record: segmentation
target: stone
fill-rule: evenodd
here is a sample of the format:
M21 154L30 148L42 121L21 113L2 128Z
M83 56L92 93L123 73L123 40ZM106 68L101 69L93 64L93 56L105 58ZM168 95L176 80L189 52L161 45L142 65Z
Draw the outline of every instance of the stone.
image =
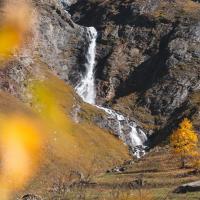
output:
M126 169L126 167L122 166L117 166L114 168L106 171L106 173L123 173Z
M194 182L189 182L191 183L184 184L178 187L174 190L174 193L180 193L193 192L200 191L200 181L196 181Z
M33 194L28 194L24 195L21 199L22 200L42 200L42 198L40 198L40 197Z

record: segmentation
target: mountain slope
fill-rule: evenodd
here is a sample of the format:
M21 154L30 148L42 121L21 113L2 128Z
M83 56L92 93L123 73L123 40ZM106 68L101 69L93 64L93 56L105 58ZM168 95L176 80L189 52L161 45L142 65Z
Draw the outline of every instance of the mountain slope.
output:
M83 120L78 124L74 122L71 114L73 111L73 105L77 103L83 104L80 100L74 93L72 88L53 75L52 75L47 68L44 76L47 78L47 83L49 90L53 92L59 104L66 114L66 119L64 119L66 124L62 133L57 133L53 132L49 134L47 138L49 141L45 150L45 159L41 166L40 171L30 184L30 188L26 188L26 193L33 192L39 194L42 196L50 190L59 178L64 176L73 171L77 171L85 175L90 174L94 174L102 172L108 168L124 161L129 158L128 152L126 146L111 134L99 128L87 120ZM87 113L96 112L95 108L86 106L84 110Z
M129 159L127 147L114 136L107 132L88 122L87 118L86 118L87 114L83 114L87 120L83 120L78 124L74 122L71 114L73 111L73 104L78 103L83 104L80 100L74 93L73 89L55 76L46 68L40 64L39 76L45 76L47 81L45 84L54 94L59 105L65 113L66 117L63 121L65 125L62 129L62 131L56 130L56 126L52 131L52 126L44 137L46 137L45 146L43 149L43 155L41 155L41 163L36 177L34 177L29 186L25 188L25 193L33 192L44 196L59 179L72 171L76 171L82 173L83 175L100 173L104 171L108 168L124 162L124 160ZM35 115L31 108L7 93L1 93L0 108L1 114L7 116L15 114L23 114L26 116ZM96 112L95 108L83 105L83 112L88 113ZM42 122L42 118L37 117ZM37 74L34 75L38 78Z
M6 116L15 111L28 115L33 115L47 127L47 131L40 169L27 187L22 188L20 195L26 193L36 193L44 197L57 187L62 180L66 182L70 171L75 171L86 179L88 175L98 174L115 165L119 165L130 158L127 147L110 133L119 125L111 120L108 128L107 126L108 116L102 111L83 102L75 93L72 87L76 86L80 82L81 76L85 71L85 57L88 47L87 26L94 26L98 29L97 50L96 83L97 87L97 103L109 106L127 115L147 132L150 139L149 146L166 142L166 138L184 116L191 118L197 130L199 130L199 109L200 95L199 91L200 63L200 3L188 0L125 0L114 1L78 0L70 8L55 0L32 0L37 11L38 17L32 40L28 41L25 48L8 62L2 64L0 71L0 83L1 92L0 109ZM56 105L63 114L61 119L56 116L47 115L41 119L40 112L36 114L33 97L29 90L29 86L36 82L43 84L52 95ZM44 124L46 120L52 117L55 121ZM62 130L58 129L54 124L62 124ZM70 10L72 18L65 9Z
M97 48L97 56L96 79L98 98L99 102L111 106L115 109L127 114L138 122L150 135L154 134L153 138L157 138L151 143L157 143L163 140L179 122L182 118L186 116L192 119L197 129L199 130L199 126L197 122L199 119L199 109L196 98L199 94L199 75L200 59L199 54L200 36L200 4L190 0L169 0L165 1L161 0L156 1L152 0L148 1L144 0L126 1L94 1L79 1L70 7L70 12L74 21L82 25L91 26L95 26L99 32Z
M77 25L72 22L68 14L64 12L62 5L56 1L32 1L38 13L38 21L34 28L35 34L24 46L22 50L18 52L8 61L1 63L0 74L1 92L0 107L1 115L9 119L12 115L34 117L44 128L44 145L40 160L39 170L33 173L34 175L28 186L24 186L19 194L18 190L13 199L27 193L31 192L36 193L44 197L47 192L52 189L57 182L72 171L75 171L86 179L88 175L99 174L109 168L124 162L124 160L130 159L128 148L117 138L107 131L98 127L91 121L91 117L104 115L105 114L94 107L84 103L75 93L73 89L68 83L64 82L69 80L68 76L72 76L71 84L73 81L73 73L77 74L76 70L77 64L83 55L82 51L87 45L84 34L84 28ZM34 102L34 96L41 98L30 90L35 83L41 84L42 88L46 88L48 92L41 90L42 97L47 97L42 106L46 105L51 107L46 115L41 115L41 110L36 108L41 105ZM51 104L47 101L52 95ZM61 113L62 119L57 117ZM63 81L57 76L60 75Z

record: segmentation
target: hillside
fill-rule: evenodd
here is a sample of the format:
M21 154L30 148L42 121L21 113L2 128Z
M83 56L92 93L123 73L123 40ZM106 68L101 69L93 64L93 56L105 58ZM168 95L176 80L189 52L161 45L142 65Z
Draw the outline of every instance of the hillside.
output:
M62 132L51 131L47 136L47 145L44 150L44 155L45 157L41 166L38 174L30 184L30 189L26 189L26 193L33 191L39 194L44 194L62 177L66 175L71 171L76 171L86 176L88 173L95 174L105 171L109 167L114 166L119 163L123 163L125 160L130 158L128 154L127 147L120 141L117 138L106 131L99 128L87 120L82 120L79 124L75 123L72 116L73 110L73 105L81 101L74 93L73 89L53 75L47 70L44 75L48 79L47 83L48 87L54 94L60 107L64 110L66 117L63 122L64 126ZM90 115L86 113L94 113L96 112L94 108L82 105L82 101L81 104L86 117ZM51 178L48 178L50 174Z
M29 183L29 188L26 187L25 193L33 192L42 195L49 191L53 185L57 183L61 177L63 177L70 173L70 171L76 171L86 176L89 173L94 174L103 172L108 168L124 162L124 160L129 159L128 151L126 146L114 136L106 131L99 128L87 120L90 115L86 113L96 113L95 109L83 104L78 97L74 93L73 89L55 76L46 68L44 66L39 69L40 72L39 76L45 76L48 81L45 83L49 90L53 92L58 104L65 113L65 118L61 120L63 124L62 131L55 127L57 126L49 127L44 139L45 139L45 145L41 154L41 163L36 177ZM41 121L39 123L44 123L42 118L39 118L30 106L20 101L14 97L3 92L1 93L0 108L1 114L8 117L16 114L28 116L35 115L36 119ZM72 116L73 108L73 104L78 103L83 106L83 116L85 116L85 120L82 120L79 124L75 123ZM37 78L38 74L34 74Z
M43 61L47 59L50 63L49 56L52 60L52 62L62 62L62 57L60 61L52 55L60 56L53 52L49 55L49 50L44 48L47 44L44 37L45 33L38 32L38 25L35 31L42 36L38 38L33 38L27 41L21 51L1 64L0 74L1 90L0 109L1 113L1 117L9 122L12 118L21 120L23 118L33 121L37 121L43 128L42 137L43 142L42 150L38 156L39 161L38 170L31 172L31 179L20 187L21 192L14 190L12 200L29 193L35 193L42 196L51 190L62 178L73 172L80 174L83 179L87 180L88 174L93 175L103 172L108 168L119 164L130 158L127 146L106 130L98 127L89 119L93 116L100 116L105 114L92 106L88 105L81 100L70 85L62 80L56 75L59 73L52 69L52 65L57 66L58 64L54 63L51 65ZM50 3L39 1L33 1L34 5L38 8L38 16L42 18L49 12L53 13L49 16L62 28L67 29L60 24L63 19L57 14L58 19L53 16L57 10L49 5L54 5L54 2ZM42 23L41 27L45 26L45 21L38 21ZM75 107L79 107L78 114ZM39 110L44 108L44 113ZM8 177L7 184L11 181ZM20 163L24 161L19 158ZM19 156L15 154L11 156ZM71 53L67 50L66 53ZM36 86L36 91L33 90ZM48 32L46 28L43 29Z
M12 2L2 1L0 12L0 123L0 156L1 160L0 175L0 197L4 200L65 200L69 199L142 200L181 199L185 197L189 199L199 199L199 192L189 193L185 195L173 193L174 189L182 183L199 180L199 172L190 168L180 169L178 160L171 152L169 148L169 137L172 132L186 116L190 120L199 134L200 76L200 1L184 0L36 0L27 1L21 0ZM11 46L12 51L7 47Z

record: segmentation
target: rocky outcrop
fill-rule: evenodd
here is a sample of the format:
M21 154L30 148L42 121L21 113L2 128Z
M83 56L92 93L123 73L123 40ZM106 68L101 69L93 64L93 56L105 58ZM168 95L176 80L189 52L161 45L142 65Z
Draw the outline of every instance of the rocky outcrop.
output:
M67 8L77 2L77 0L61 0L61 2L66 9L67 6Z
M33 30L34 32L32 40L26 44L26 49L16 55L13 60L5 64L0 71L1 81L1 89L15 95L23 100L27 79L29 79L31 74L37 75L38 79L42 79L39 71L36 71L34 66L47 66L57 75L62 79L75 86L80 81L80 71L84 70L82 64L85 61L84 52L87 48L88 42L87 44L86 28L78 25L73 22L69 13L63 9L64 7L61 1L56 1L34 0L33 5L37 11L37 21ZM66 1L69 2L73 1Z
M192 182L190 183L184 184L178 187L173 191L176 193L180 193L193 192L200 191L200 181L194 181L196 182Z
M41 61L48 65L54 72L64 80L73 84L77 84L80 78L81 65L85 59L84 52L87 46L86 28L79 26L72 21L69 13L65 11L63 5L58 3L57 4L41 3L37 5L39 13L39 24L37 32L38 32L37 51L37 55Z
M35 195L31 194L26 194L28 195L24 195L21 199L22 200L43 200L41 198Z
M130 118L136 118L139 123L151 134L162 135L167 136L172 128L185 116L192 118L195 125L199 118L198 113L197 99L199 93L200 59L199 55L200 41L200 4L190 1L170 0L148 1L144 0L126 1L87 1L81 0L71 6L72 19L77 23L87 26L95 26L99 32L97 51L96 79L98 98L99 103L111 106L117 110L130 116ZM199 125L195 127L199 130Z

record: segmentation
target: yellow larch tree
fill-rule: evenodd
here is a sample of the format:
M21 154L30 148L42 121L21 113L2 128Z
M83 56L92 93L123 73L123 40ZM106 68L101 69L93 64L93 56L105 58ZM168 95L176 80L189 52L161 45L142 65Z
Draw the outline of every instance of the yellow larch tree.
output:
M192 123L189 119L185 118L184 118L182 122L179 124L179 128L173 132L170 138L170 144L172 148L174 154L180 158L181 162L181 167L185 167L185 165L187 161L191 161L193 164L194 159L198 157L199 153L198 152L198 138L197 134L194 129Z

